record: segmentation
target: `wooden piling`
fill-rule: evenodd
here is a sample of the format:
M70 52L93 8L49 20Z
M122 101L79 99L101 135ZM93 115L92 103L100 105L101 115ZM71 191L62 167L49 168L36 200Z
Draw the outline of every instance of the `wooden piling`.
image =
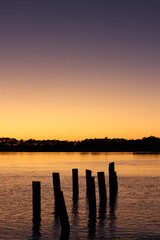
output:
M60 181L60 177L59 173L52 173L53 181L54 196L55 198L55 213L57 216L58 212L58 203L59 205L58 200L59 193L61 190Z
M89 195L89 188L91 176L92 175L91 170L86 169L86 193L88 197Z
M64 232L68 233L70 231L70 227L69 220L66 207L64 198L63 193L64 192L60 191L57 196L58 200L58 215L59 217L62 230Z
M99 172L97 173L98 179L99 194L100 201L100 205L106 205L107 198L106 189L105 176L104 172Z
M115 176L114 171L115 173L114 168L114 162L110 162L112 163L109 163L109 186L110 196L115 190L115 178L114 180Z
M90 177L89 184L89 188L88 195L89 193L88 197L89 209L89 218L96 218L96 198L95 185L95 181L94 177Z
M36 223L39 224L41 216L41 185L40 181L33 181L32 184L32 199L33 215L33 221L35 225Z
M117 176L114 166L114 162L110 162L112 163L109 163L109 185L110 199L113 199L116 194L117 196L118 186Z
M78 169L72 169L72 180L73 194L73 200L75 204L78 200L79 193L78 178Z
M115 189L117 193L118 190L118 183L117 174L115 170L114 175Z
M60 177L59 173L52 173L53 179L53 184L54 192L54 196L60 192L61 190L60 181Z

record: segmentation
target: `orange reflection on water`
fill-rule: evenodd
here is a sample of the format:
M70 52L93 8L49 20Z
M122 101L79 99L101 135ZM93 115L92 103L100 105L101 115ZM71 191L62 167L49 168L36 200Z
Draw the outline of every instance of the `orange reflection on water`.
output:
M160 176L160 154L143 154L121 153L55 153L29 153L25 152L19 153L0 153L0 160L1 172L24 171L31 171L36 173L37 171L50 172L55 171L61 172L68 175L72 168L79 168L79 174L83 176L85 173L85 169L91 169L94 175L96 175L98 171L105 171L106 175L108 175L108 166L109 162L115 162L116 171L118 175L129 176Z

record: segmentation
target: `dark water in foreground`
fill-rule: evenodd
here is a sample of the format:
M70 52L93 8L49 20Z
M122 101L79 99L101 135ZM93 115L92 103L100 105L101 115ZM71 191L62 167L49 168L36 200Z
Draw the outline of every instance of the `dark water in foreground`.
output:
M54 213L53 189L52 182L52 172L59 172L61 177L61 185L65 197L71 228L70 239L77 239L81 240L86 239L154 239L160 239L160 155L156 154L134 155L131 153L39 153L0 153L0 239L7 240L22 240L26 239L31 240L42 240L60 239L60 224L55 220ZM105 171L107 186L108 188L108 163L115 160L115 165L118 176L119 184L119 190L116 208L111 210L108 201L106 214L102 215L98 212L99 199L97 193L97 212L96 227L95 232L88 228L88 209L85 186L85 169L91 169L94 176L100 171ZM39 233L34 233L32 227L32 190L31 185L34 180L41 181L42 189L42 219ZM72 191L71 172L72 168L79 168L80 197L77 207L73 206L72 199ZM96 189L97 187L97 176L96 178Z

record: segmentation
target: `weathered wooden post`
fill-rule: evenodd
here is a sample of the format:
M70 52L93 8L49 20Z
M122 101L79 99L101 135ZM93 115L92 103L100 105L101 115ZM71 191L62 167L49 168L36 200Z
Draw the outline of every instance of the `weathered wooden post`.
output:
M91 177L89 183L89 193L88 198L89 202L88 200L89 206L89 218L96 218L96 198L95 185L95 181L94 177Z
M94 177L91 177L90 175L88 190L88 196L89 212L89 218L88 223L89 231L89 235L95 236L93 235L95 235L96 227L96 198L95 185L95 181Z
M58 217L59 217L62 230L62 236L66 235L66 236L70 233L68 233L70 230L70 226L67 211L64 198L63 193L61 190L60 181L60 177L59 173L52 173L53 179L53 184L55 200L55 212Z
M59 194L59 191L61 191L60 181L60 177L59 173L52 173L53 179L54 194L55 196L58 192Z
M99 194L100 201L100 205L106 205L107 197L106 191L105 176L104 172L99 172L97 173L98 179Z
M40 223L41 215L41 185L40 181L33 181L32 184L32 199L33 215L33 222L34 224L38 224Z
M86 169L86 193L88 197L89 195L89 190L91 175L92 175L91 170Z
M109 163L109 184L110 200L111 200L117 195L118 187L117 175L114 168L114 162L110 162L112 163Z
M76 203L77 203L79 194L78 178L78 169L72 169L72 179L73 193L73 202Z
M58 197L59 193L61 190L60 181L60 177L59 173L52 173L53 181L54 196L55 198L55 213L57 216L58 212L58 203L59 205L58 201Z
M60 191L57 196L58 202L58 215L59 217L62 230L64 232L68 233L70 231L70 227L69 220L66 207L64 198L63 193L64 192Z
M115 187L117 193L118 190L118 182L116 170L114 173L115 177L114 175Z

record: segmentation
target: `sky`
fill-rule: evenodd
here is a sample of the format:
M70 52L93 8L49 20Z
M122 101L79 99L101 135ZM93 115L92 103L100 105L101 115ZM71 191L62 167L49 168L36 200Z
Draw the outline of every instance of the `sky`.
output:
M150 136L160 137L160 65L160 0L77 0L72 1L50 0L0 0L0 7L0 137L13 137L19 139L48 139L71 140L81 140L87 138L118 138L135 139Z

